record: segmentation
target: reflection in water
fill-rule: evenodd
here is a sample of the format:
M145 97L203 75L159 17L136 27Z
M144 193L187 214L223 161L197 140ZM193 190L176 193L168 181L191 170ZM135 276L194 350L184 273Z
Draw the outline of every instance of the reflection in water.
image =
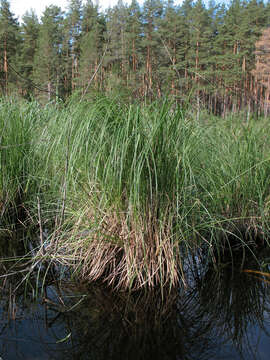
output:
M230 259L224 259L218 266L210 262L204 263L198 256L188 260L189 275L187 288L183 287L174 292L164 292L163 297L158 293L145 294L139 293L126 294L112 292L101 284L85 286L63 280L56 282L52 272L46 273L46 280L43 284L44 269L40 268L38 273L32 273L27 282L18 287L25 274L18 272L16 276L1 277L0 344L0 356L4 359L100 359L176 359L180 360L245 359L268 359L268 354L263 354L264 348L262 344L268 341L270 296L268 284L243 271L243 269L260 270L260 263L265 262L263 257L257 261L252 257L234 257L233 267ZM7 263L1 262L1 274L7 273ZM34 300L38 291L39 301ZM266 264L263 271L269 271ZM15 265L9 262L9 268ZM17 288L16 294L11 290ZM13 250L12 256L16 255Z
M200 318L205 317L209 323L214 324L215 336L222 338L224 344L231 344L244 359L255 358L258 353L258 349L256 346L258 339L258 329L262 330L265 336L269 337L265 320L268 316L270 307L270 288L262 281L249 275L242 270L246 268L253 269L259 269L258 261L251 256L243 260L242 257L234 257L233 267L230 261L219 264L216 270L212 263L207 265L204 275L200 278L197 278L196 285L193 290L194 296L200 309Z

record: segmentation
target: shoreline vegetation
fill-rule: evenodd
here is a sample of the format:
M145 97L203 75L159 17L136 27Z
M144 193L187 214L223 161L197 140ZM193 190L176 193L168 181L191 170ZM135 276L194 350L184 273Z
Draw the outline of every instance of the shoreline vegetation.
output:
M189 109L185 109L168 100L141 105L124 105L119 98L98 97L90 102L79 102L74 98L67 104L48 104L42 108L37 102L29 102L0 100L0 236L11 234L19 224L28 227L33 226L38 233L40 242L36 257L48 265L59 264L72 268L75 276L87 281L101 280L118 290L177 287L181 281L185 284L184 260L199 251L216 261L226 252L232 253L238 248L252 249L268 245L270 201L270 149L269 138L270 124L267 118L255 119L243 113L229 115L225 118L218 118L201 111L200 119Z

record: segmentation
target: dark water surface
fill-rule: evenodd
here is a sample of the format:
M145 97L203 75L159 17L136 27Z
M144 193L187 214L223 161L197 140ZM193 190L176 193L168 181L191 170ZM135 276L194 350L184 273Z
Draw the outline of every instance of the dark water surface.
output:
M267 282L268 278L259 274L243 272L243 268L269 272L267 251L263 250L256 261L253 257L238 256L233 261L226 259L217 266L210 262L204 263L203 257L195 257L186 263L187 276L186 285L173 292L164 291L163 300L160 293L142 294L117 294L107 289L101 284L88 286L65 280L58 281L48 272L44 281L43 269L30 276L28 281L19 286L25 274L21 273L7 277L1 277L0 330L0 355L3 360L88 359L102 360L113 359L169 359L192 359L196 360L223 359L270 359L270 286ZM4 261L1 266L1 274L11 271ZM8 257L16 255L11 252ZM16 293L12 291L17 287Z

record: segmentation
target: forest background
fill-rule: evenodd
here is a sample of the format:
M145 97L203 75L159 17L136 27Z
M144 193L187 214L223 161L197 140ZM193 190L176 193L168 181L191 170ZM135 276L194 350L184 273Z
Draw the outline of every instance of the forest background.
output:
M59 7L52 5L46 8L40 20L32 10L25 13L20 24L11 11L9 1L1 0L0 13L0 95L16 95L29 99L35 98L43 102L69 98L74 92L87 97L99 93L121 95L125 101L150 101L166 96L170 96L183 105L191 103L195 108L206 109L216 114L225 116L228 111L236 112L244 109L266 115L270 112L270 3L258 0L233 0L229 5L217 4L211 0L207 6L200 0L195 1L187 0L177 7L172 0L146 0L141 7L136 0L127 6L120 0L117 5L103 12L90 0L83 4L81 0L70 0L67 11L63 12Z

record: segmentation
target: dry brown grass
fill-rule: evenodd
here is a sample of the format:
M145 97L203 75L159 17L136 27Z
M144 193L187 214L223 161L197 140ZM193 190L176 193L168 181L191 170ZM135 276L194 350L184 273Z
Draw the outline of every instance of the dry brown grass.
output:
M56 257L62 263L68 266L72 265L77 276L85 280L95 281L100 279L115 289L129 289L136 290L142 288L154 288L159 285L163 287L167 286L174 287L179 283L181 275L179 270L181 266L179 247L173 240L171 232L172 227L169 222L166 227L160 224L149 214L146 219L134 220L122 213L112 210L105 214L99 214L102 219L97 225L95 221L97 214L93 215L89 209L87 227L85 221L86 217L82 216L70 232L60 239Z

